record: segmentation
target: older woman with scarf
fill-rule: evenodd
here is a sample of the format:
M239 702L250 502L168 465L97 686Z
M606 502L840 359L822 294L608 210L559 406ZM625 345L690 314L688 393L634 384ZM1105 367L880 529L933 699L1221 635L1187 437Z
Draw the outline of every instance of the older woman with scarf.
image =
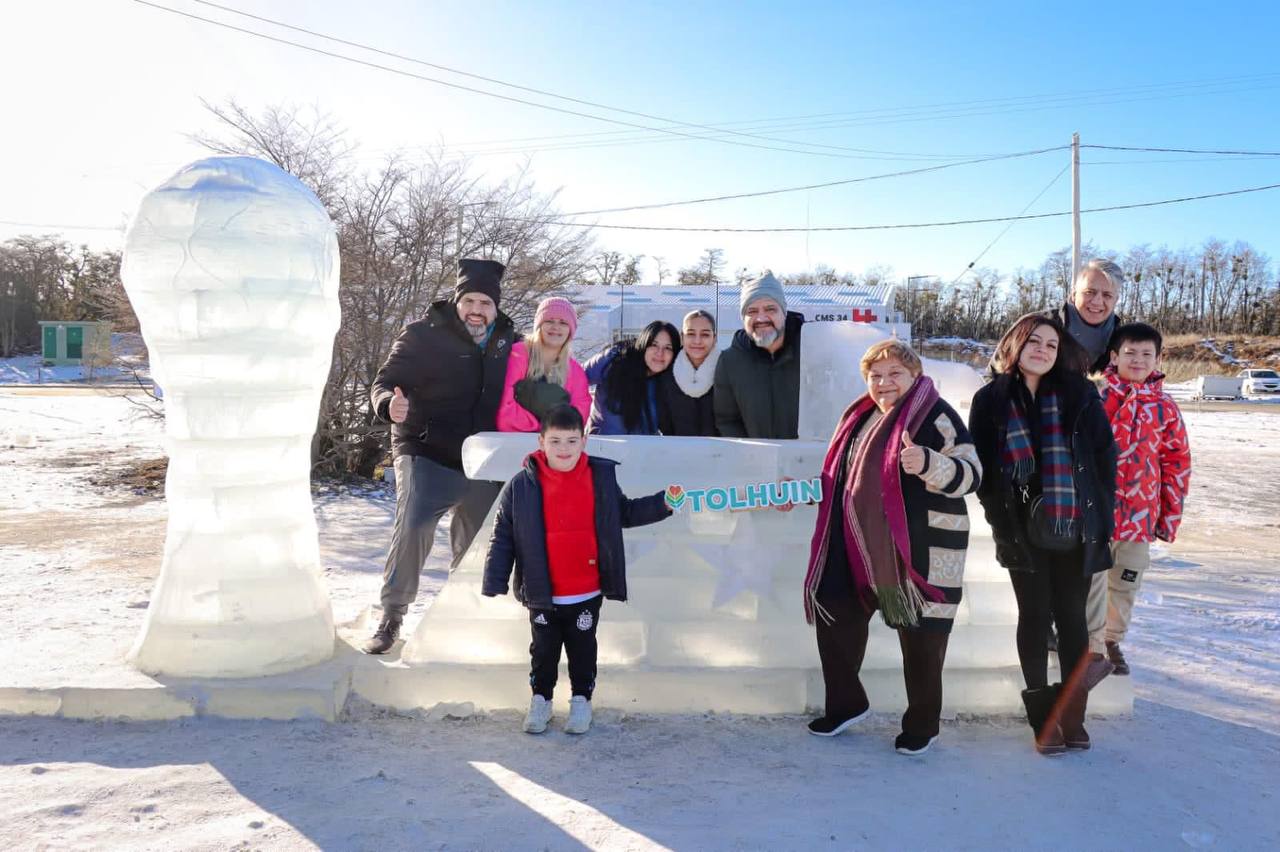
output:
M822 494L805 583L805 618L815 626L826 691L825 715L808 723L811 734L837 736L871 711L859 674L866 648L870 618L878 608L886 624L898 631L908 703L894 748L901 754L925 753L938 736L942 699L942 672L949 635L960 600L969 526L964 496L976 489L983 473L963 420L939 395L915 351L896 338L870 346L860 364L869 391L845 410L828 448L822 471Z
M717 435L713 406L713 388L716 366L720 355L717 345L715 320L709 312L699 309L690 312L683 318L681 348L673 361L671 369L663 375L659 385L659 411L660 429L663 435L713 437Z
M538 432L543 416L558 405L570 404L586 418L589 414L591 399L587 378L583 368L572 356L572 342L578 323L576 311L568 300L558 297L547 297L536 308L533 331L513 345L508 361L503 391L496 420L497 430L505 432Z
M1110 569L1116 468L1115 442L1097 388L1082 375L1086 355L1057 319L1031 313L1017 320L999 342L993 362L995 377L975 395L970 412L970 428L986 473L978 494L995 539L997 560L1009 571L1018 606L1017 647L1026 688L1022 695L1037 748L1042 754L1060 754L1069 749L1087 750L1091 744L1084 723L1087 701L1088 636L1085 610L1092 575ZM1059 626L1058 654L1063 683L1048 684L1047 632L1051 617Z

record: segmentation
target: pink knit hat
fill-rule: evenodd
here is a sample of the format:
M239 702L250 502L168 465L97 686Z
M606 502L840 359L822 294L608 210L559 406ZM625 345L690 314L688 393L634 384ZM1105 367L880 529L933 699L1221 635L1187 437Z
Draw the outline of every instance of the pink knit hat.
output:
M545 319L561 319L569 325L571 338L575 335L578 322L577 314L571 302L564 298L558 297L549 297L544 299L539 303L535 313L534 324L535 331Z

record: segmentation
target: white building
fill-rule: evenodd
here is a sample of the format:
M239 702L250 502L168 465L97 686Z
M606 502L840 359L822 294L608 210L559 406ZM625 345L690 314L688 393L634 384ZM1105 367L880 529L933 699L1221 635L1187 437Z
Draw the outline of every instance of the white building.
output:
M739 308L739 287L675 286L642 285L625 288L582 286L572 298L578 306L586 308L580 320L575 349L582 354L591 353L622 337L633 336L654 319L666 321L679 328L686 313L701 308L716 316L720 348L728 346L735 331L741 327ZM788 310L803 314L807 322L855 322L871 324L909 340L910 327L891 306L898 285L885 283L874 287L852 286L784 286Z

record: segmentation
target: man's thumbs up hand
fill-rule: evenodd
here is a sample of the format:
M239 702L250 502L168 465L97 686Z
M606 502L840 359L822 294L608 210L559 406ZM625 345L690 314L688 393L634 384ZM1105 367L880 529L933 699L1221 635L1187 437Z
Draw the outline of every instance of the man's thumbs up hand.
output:
M409 411L409 401L402 391L400 387L395 387L393 396L390 402L388 411L390 419L395 423L402 423L407 419Z
M902 434L902 443L903 447L900 453L900 463L904 472L918 475L924 471L927 459L927 449L916 445L910 436L905 430Z

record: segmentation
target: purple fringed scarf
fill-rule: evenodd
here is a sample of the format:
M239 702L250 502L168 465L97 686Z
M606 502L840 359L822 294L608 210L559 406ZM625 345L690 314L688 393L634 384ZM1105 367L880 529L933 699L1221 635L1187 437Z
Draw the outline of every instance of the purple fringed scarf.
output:
M930 378L921 374L903 398L875 425L860 446L851 469L845 473L845 487L838 492L835 486L851 440L876 406L868 393L848 407L830 443L821 474L822 494L805 583L804 605L807 623L813 624L815 613L829 622L830 618L815 599L827 558L833 500L842 499L845 512L844 536L850 569L860 601L871 610L879 608L886 623L893 628L918 624L925 599L944 601L944 595L925 580L914 568L900 474L900 455L903 431L914 436L940 396ZM856 497L878 496L882 502L886 524L882 526L875 517L859 518ZM864 479L874 472L879 482Z

